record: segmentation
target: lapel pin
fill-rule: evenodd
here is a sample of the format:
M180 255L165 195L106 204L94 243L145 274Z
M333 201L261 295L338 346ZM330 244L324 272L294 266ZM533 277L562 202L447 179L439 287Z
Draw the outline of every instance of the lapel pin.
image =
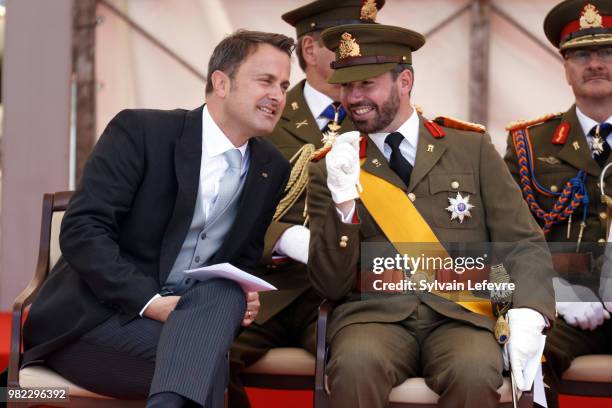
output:
M375 158L375 159L372 160L372 164L376 167L380 167L381 165L380 161L379 160Z
M578 141L574 141L573 144L572 144L575 150L579 150L580 148L579 142Z
M298 129L302 126L308 126L308 121L306 120L301 121L303 122L299 122L295 124L297 129Z
M433 144L429 144L427 148L427 152L433 152L434 150L434 146Z
M296 110L299 109L299 106L297 102L292 102L291 106L292 110Z
M268 178L268 173L266 172L262 172L261 175L263 178Z

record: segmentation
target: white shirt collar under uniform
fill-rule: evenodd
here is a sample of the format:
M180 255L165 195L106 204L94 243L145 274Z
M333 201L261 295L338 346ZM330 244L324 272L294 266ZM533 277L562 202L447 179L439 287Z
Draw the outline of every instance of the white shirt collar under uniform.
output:
M320 115L330 104L334 102L330 97L314 88L306 80L305 82L303 92L305 100L313 116L317 122L319 129L323 129L330 120Z
M404 138L399 147L402 156L408 160L413 167L415 164L419 133L419 118L415 108L411 115L396 131L402 134ZM389 162L391 154L391 147L385 144L385 139L389 133L375 133L369 135L372 140L385 157Z
M576 114L581 127L587 139L590 148L592 149L592 137L589 133L593 127L594 127L600 123L587 116L576 106ZM610 116L605 122L612 125L612 116ZM607 143L612 147L610 138L608 138Z

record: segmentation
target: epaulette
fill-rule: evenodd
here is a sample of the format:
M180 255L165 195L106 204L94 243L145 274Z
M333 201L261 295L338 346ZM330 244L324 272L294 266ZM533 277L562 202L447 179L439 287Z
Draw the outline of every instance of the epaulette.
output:
M486 133L486 127L480 124L469 122L454 118L442 116L438 116L433 121L437 123L442 126L454 129L461 130L472 131L482 133Z
M557 113L552 113L530 120L525 120L512 122L506 126L506 130L510 132L520 129L523 129L535 125L543 123L555 118L562 116L563 112Z

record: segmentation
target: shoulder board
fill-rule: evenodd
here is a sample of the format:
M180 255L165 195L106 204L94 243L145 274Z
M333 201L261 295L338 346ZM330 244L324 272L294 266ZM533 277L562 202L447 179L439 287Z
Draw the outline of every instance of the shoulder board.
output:
M440 125L446 127L461 130L472 131L481 133L485 133L487 129L483 125L465 121L459 119L448 117L442 116L437 117L433 120Z
M555 118L562 116L563 112L557 113L552 113L530 120L525 120L512 122L506 126L506 130L510 132L515 130L522 129L535 125L543 123Z

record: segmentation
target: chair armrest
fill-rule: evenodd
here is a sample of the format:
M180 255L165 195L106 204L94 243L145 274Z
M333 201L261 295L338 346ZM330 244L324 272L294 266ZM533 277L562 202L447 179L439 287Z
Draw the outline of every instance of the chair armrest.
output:
M36 295L46 278L49 270L50 234L51 236L51 219L53 211L54 198L54 194L44 194L43 199L39 253L35 273L27 286L17 297L13 305L11 323L11 328L8 381L8 387L19 387L19 371L21 364L21 346L22 342L21 329L24 308L28 306Z
M326 299L324 299L320 305L318 311L318 315L316 327L316 350L315 373L315 385L314 406L317 408L324 408L328 406L325 382L325 376L327 357L327 344L326 340L328 319L332 311L334 306L332 302Z

